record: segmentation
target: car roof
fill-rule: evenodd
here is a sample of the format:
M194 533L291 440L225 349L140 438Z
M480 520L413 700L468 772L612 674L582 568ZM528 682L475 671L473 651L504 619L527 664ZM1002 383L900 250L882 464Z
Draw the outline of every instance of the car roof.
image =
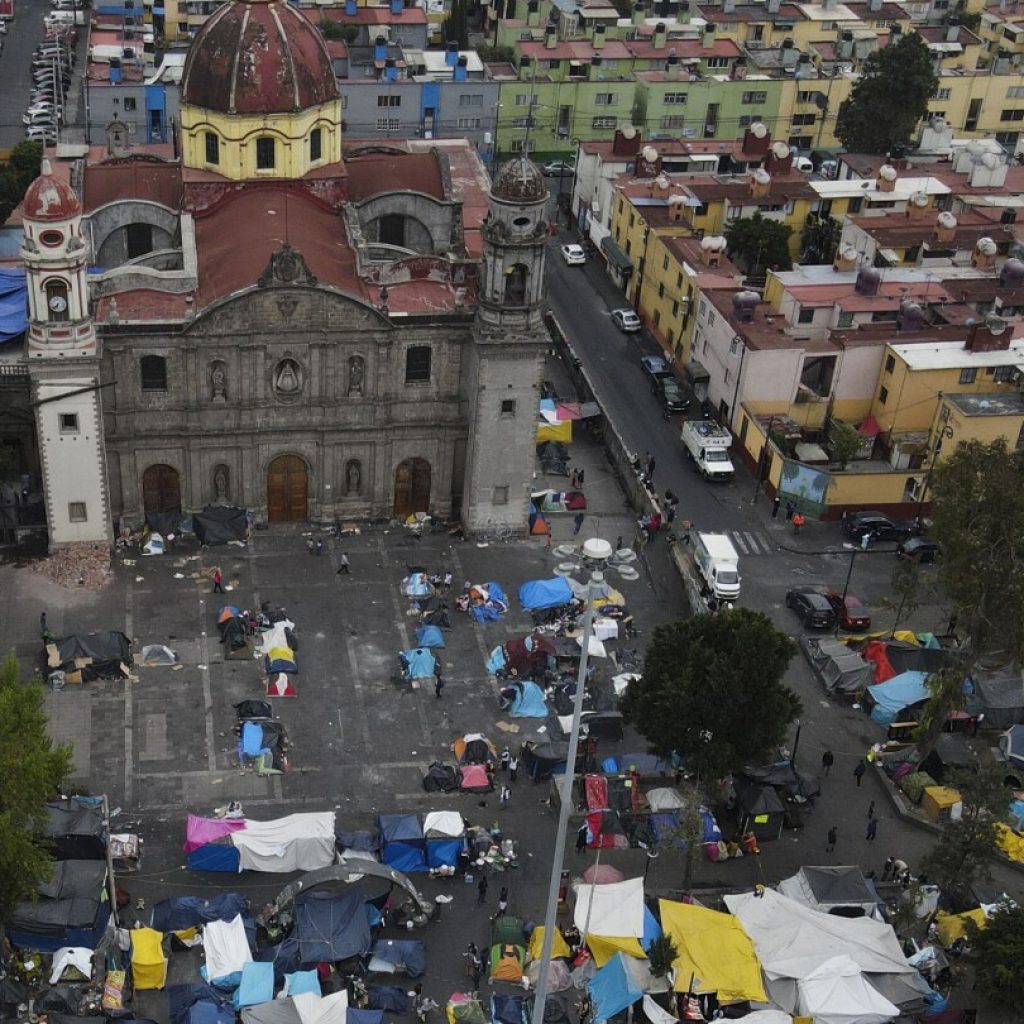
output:
M809 603L818 605L823 608L830 607L829 603L825 595L818 590L807 587L792 588L792 592L809 600Z
M930 538L924 537L912 537L902 543L904 549L911 547L931 547L938 548L938 542Z
M646 355L641 358L641 362L645 365L652 367L661 366L667 366L666 361L660 356Z

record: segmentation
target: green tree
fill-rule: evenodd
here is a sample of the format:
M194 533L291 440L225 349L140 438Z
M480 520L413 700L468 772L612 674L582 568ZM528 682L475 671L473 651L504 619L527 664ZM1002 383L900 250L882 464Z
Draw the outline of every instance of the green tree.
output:
M66 745L54 746L47 735L43 688L38 680L25 684L20 683L18 662L12 653L0 665L0 921L7 918L17 903L32 896L52 874L52 859L38 837L47 819L45 803L56 796L71 770L71 747Z
M765 615L744 608L712 615L698 615L684 621L658 626L653 632L642 677L631 684L620 706L624 717L638 729L654 752L665 757L678 752L686 769L701 778L717 778L750 763L756 763L785 740L787 728L801 712L800 699L781 680L797 648L792 640L776 629Z
M959 444L951 457L935 464L930 483L932 536L940 545L939 578L957 616L957 633L963 637L967 672L971 671L984 657L986 663L1024 663L1024 452L1011 449L1003 438L989 444L973 441Z
M0 170L0 225L2 225L21 201L30 184L39 174L42 156L42 142L23 140L13 147L8 157L8 161Z
M465 50L469 48L469 38L467 0L453 0L449 14L444 24L444 34L447 41L457 43L460 50Z
M823 219L818 219L804 229L801 239L802 247L801 264L821 265L832 263L838 249L842 232L842 225L834 218L828 217Z
M358 27L354 25L347 25L329 18L321 17L319 28L324 38L328 40L339 40L353 44L358 36Z
M672 936L665 934L661 934L651 942L647 950L647 955L651 976L656 978L666 976L672 968L679 954Z
M789 250L789 239L793 229L785 225L763 216L759 211L749 217L739 218L727 224L725 231L729 256L741 266L750 277L762 276L766 268L789 270L792 265Z
M832 420L829 429L829 440L833 459L838 463L840 470L845 470L850 462L854 459L859 452L863 444L864 438L852 425L836 420Z
M1002 904L989 918L985 928L972 927L971 944L975 961L975 987L984 995L999 1005L1021 1007L1024 1003L1024 972L1020 969L1024 961L1024 907L1016 904Z
M929 696L919 716L919 723L914 733L914 738L926 751L931 749L944 729L950 713L964 709L966 702L966 696L964 692L964 670L962 665L954 664L930 675L926 681Z
M1002 774L995 766L986 765L976 771L964 770L953 773L950 785L959 792L962 800L961 818L944 823L939 841L922 861L921 870L931 882L938 885L947 899L958 905L972 905L972 884L977 881L987 881L990 877L990 858L996 850L996 824L1006 807L1008 796L1002 780Z
M920 35L915 32L900 36L899 41L873 53L866 60L861 74L854 85L848 98L841 103L838 112L835 133L849 152L885 155L896 146L908 143L921 119L927 115L927 103L937 90L938 82L930 52Z

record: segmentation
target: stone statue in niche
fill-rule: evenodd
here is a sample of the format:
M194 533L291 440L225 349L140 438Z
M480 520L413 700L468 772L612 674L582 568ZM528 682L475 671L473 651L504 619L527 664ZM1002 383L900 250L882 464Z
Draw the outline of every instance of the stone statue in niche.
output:
M361 461L352 459L346 463L345 490L346 496L358 496L361 492Z
M285 358L278 363L274 375L274 390L280 398L294 398L301 392L302 384L300 367L294 359Z
M364 359L360 356L356 355L349 358L348 363L348 385L347 394L350 396L363 396L364 365Z
M217 361L212 365L211 378L212 400L215 403L223 403L227 401L226 386L226 368L223 362Z
M214 503L223 505L229 503L230 499L229 480L229 470L226 465L220 464L215 467L213 479L214 485Z

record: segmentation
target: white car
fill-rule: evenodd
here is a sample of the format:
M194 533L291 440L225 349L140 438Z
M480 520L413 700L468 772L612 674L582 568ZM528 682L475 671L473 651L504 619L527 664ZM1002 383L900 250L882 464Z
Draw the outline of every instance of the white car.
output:
M52 127L56 121L56 115L52 109L46 110L36 109L25 113L22 118L22 123L27 126Z
M583 247L577 244L567 244L562 246L560 250L562 258L566 264L572 266L586 264L586 255Z
M640 319L632 309L626 308L612 309L611 316L612 320L621 331L628 333L634 333L640 331L642 325Z
M47 143L55 143L57 139L57 131L55 126L32 125L26 128L26 138L30 141L39 141Z

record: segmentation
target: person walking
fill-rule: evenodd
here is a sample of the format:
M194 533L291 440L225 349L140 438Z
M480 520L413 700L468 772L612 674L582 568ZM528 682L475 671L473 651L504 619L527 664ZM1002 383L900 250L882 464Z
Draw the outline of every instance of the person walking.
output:
M350 562L346 552L341 552L339 559L339 567L336 574L343 574L350 575Z
M223 594L224 592L222 584L223 582L223 578L221 570L219 567L215 567L212 572L211 576L213 584L213 593L218 593Z
M578 512L574 518L574 526L573 535L576 536L579 534L585 519L585 514L582 512Z
M587 846L588 830L587 826L585 823L578 828L575 847L577 855L579 855L585 852Z
M315 544L315 552L317 556L322 556L324 548L323 540L321 538L317 538Z
M489 883L486 875L481 875L477 888L478 888L478 894L477 905L482 906L485 904L487 896L488 887Z
M796 511L796 507L792 500L787 500L786 505L786 520L791 522Z
M315 552L315 544L314 540L311 536L307 538L306 547L307 545L307 552L312 556Z
M646 474L648 479L648 483L653 483L653 478L656 465L655 458L649 453L648 453L646 465Z
M856 782L857 787L860 788L862 779L866 771L866 764L864 760L860 758L853 772Z
M893 873L895 858L890 855L886 860L883 867L882 877L882 881L885 882L889 881Z
M799 534L804 526L806 521L802 513L796 512L793 516L791 521L793 526L794 534Z
M827 836L826 852L834 852L837 844L837 827L833 825L828 831Z
M821 762L823 773L826 777L829 775L835 759L832 751L829 749L823 753Z
M579 468L577 475L577 488L582 489L585 479L585 469Z
M867 841L872 842L876 839L878 823L877 818L872 814L868 819L867 825L866 838Z
M875 802L876 801L872 800L869 805L867 816L869 819L874 817L875 807Z
M511 782L516 782L518 773L519 763L518 758L513 755L509 762L509 777Z
M508 905L508 891L507 887L502 887L499 893L495 918L503 917L506 913Z
M780 510L781 498L777 493L772 502L772 508L771 515L772 519L776 519Z
M478 948L475 943L470 942L465 953L463 955L466 962L466 974L472 979L473 985L473 991L478 990L483 972L483 962Z
M511 791L507 784L503 784L500 790L500 794L499 798L501 809L507 809L510 801Z
M503 748L500 758L500 767L503 772L507 772L511 761L511 751L507 746Z
M440 666L438 665L435 670L435 697L440 700L442 697L445 684L441 674Z

